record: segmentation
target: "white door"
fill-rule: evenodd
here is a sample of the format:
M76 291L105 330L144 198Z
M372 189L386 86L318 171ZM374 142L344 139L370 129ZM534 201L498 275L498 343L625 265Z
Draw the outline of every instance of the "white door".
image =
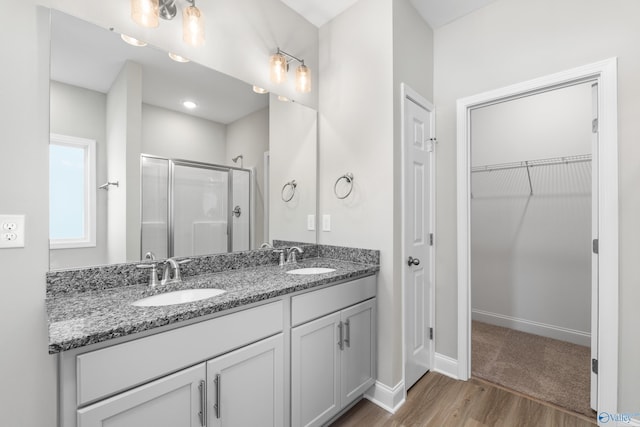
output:
M598 320L599 284L598 280L599 272L599 262L596 244L595 242L592 252L592 287L591 310L591 350L592 366L590 382L591 392L590 402L591 408L597 411L597 407L598 398L597 394L598 384L598 377L594 370L596 362L598 359ZM598 83L593 83L592 88L592 121L592 221L592 241L597 242L599 234L598 225L598 220L599 216L598 209L598 197L599 193L598 188L598 122Z
M375 381L375 339L374 335L375 309L375 298L348 308L342 311L343 331L343 348L341 354L341 406L343 407L364 393Z
M337 414L340 409L340 338L339 327L341 323L341 314L338 312L307 323L292 329L291 340L291 395L292 427L303 427L320 426Z
M403 139L404 159L403 163L404 171L404 244L404 278L403 282L404 298L404 316L405 388L409 388L431 368L432 352L431 327L431 310L433 262L432 255L432 158L434 149L433 130L433 107L427 102L418 98L417 94L407 94L404 99L404 126ZM405 86L405 93L409 92Z
M202 416L206 370L204 363L178 372L89 406L78 411L78 427L174 427L178 426L191 427L197 427L205 425Z
M278 427L284 424L284 398L283 335L279 334L219 357L207 362L207 426L212 427L236 426L249 427Z

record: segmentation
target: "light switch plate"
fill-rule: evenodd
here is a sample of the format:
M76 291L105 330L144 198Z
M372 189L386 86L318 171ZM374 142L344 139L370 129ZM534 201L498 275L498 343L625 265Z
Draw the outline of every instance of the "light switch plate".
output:
M331 231L331 216L328 214L324 214L323 217L322 229L326 232Z
M307 230L310 231L314 231L315 229L315 215L313 214L309 214L307 217Z
M17 248L24 247L25 235L25 215L0 215L0 248Z

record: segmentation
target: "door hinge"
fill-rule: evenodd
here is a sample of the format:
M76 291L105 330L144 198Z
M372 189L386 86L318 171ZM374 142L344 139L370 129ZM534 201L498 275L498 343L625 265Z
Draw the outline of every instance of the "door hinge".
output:
M599 254L599 239L593 239L592 244L592 249L594 254Z
M598 374L598 360L596 359L592 359L592 372L596 374Z
M434 242L434 234L432 233L430 233L429 238L429 242L430 246L433 246Z
M432 327L430 327L429 330L429 334L430 340L433 340L433 332L434 332Z
M598 118L594 118L592 121L592 133L597 133L599 129L599 127Z

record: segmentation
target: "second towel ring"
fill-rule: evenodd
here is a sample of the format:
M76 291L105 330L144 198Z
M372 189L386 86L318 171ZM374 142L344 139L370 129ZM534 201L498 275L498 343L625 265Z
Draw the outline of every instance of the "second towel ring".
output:
M292 180L284 184L281 191L281 197L284 202L288 202L292 200L295 194L297 184L295 180ZM287 187L291 187L290 193L291 192L290 196L288 197L285 196L285 190Z
M346 173L338 178L335 183L334 186L334 193L338 199L344 199L350 195L353 189L354 174L350 173ZM344 179L347 182L348 186L348 191L343 195L339 195L337 191L337 187L339 182Z

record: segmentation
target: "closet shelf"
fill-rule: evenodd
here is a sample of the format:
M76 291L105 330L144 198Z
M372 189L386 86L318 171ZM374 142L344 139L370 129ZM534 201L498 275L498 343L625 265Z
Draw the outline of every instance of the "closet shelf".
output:
M561 157L515 162L488 165L476 166L471 168L471 173L482 172L489 172L498 170L502 170L522 168L537 166L546 166L575 163L592 161L592 154L583 154L585 155L580 155Z

